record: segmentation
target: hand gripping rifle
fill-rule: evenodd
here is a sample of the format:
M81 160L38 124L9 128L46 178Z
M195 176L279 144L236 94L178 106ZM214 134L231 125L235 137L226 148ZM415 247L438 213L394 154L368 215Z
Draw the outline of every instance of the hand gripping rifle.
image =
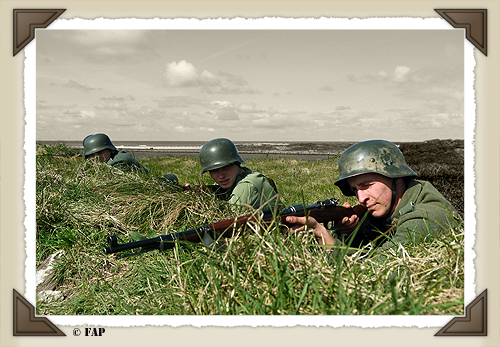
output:
M250 214L210 224L203 225L199 227L185 231L163 235L148 239L119 244L116 235L108 236L107 241L108 245L104 249L104 254L112 254L134 249L141 249L134 253L122 255L117 255L117 259L133 255L155 250L163 251L174 248L176 241L186 241L195 243L204 241L205 234L209 236L213 239L217 239L219 235L229 238L233 236L236 229L250 221L260 219L265 222L269 222L275 219L275 209L266 209L261 211L261 215ZM296 216L300 217L305 215L313 217L320 223L326 223L340 220L344 217L349 217L356 213L361 219L366 211L363 206L357 205L352 208L337 206L339 199L331 198L323 201L319 201L314 204L306 206L301 204L291 206L282 210L278 210L278 215L281 223L286 224L285 220L287 216Z

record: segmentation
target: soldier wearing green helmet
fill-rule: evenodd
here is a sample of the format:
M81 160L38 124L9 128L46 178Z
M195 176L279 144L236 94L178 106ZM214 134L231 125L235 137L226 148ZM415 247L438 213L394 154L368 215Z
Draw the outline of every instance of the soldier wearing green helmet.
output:
M358 216L346 217L337 223L335 236L331 235L324 226L318 223L312 217L307 220L303 217L288 217L286 222L293 223L292 231L299 230L307 223L308 227L313 229L317 240L326 245L344 246L349 243L353 247L360 247L373 242L377 246L387 248L395 247L403 243L423 241L427 235L436 235L446 228L455 225L453 221L458 216L453 207L436 188L428 182L416 179L417 175L407 164L399 148L393 143L383 140L371 140L358 143L346 149L339 159L339 178L335 183L345 196L356 196L360 204L369 212L367 217L362 224ZM352 207L346 201L344 207Z
M120 169L124 171L128 171L135 169L145 173L150 173L148 169L144 166L135 158L125 151L118 151L106 134L100 133L88 135L83 141L84 150L83 154L85 158L98 157L109 165Z
M221 189L223 194L233 206L240 211L250 207L254 209L274 207L278 201L276 188L272 179L266 177L262 174L242 166L245 162L239 154L235 145L231 140L224 138L216 138L204 144L201 149L199 154L199 158L202 169L201 174L208 172L216 183Z

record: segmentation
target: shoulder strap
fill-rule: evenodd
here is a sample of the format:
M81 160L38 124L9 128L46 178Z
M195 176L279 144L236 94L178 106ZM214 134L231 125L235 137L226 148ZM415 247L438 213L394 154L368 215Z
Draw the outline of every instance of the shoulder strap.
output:
M264 175L263 175L266 180L271 186L276 193L278 194L278 190L275 183L273 179Z

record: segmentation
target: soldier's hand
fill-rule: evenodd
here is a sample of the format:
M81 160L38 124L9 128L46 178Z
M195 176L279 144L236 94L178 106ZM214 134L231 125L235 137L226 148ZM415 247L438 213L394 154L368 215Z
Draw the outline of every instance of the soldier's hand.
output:
M317 222L313 217L306 218L305 216L303 217L291 216L287 216L285 220L289 225L290 231L292 232L305 230L306 224L307 222L307 228L310 229L316 229L316 227L321 226L323 226Z
M285 220L289 225L289 228L292 233L299 231L311 229L314 233L315 238L318 243L322 245L334 245L335 241L333 237L329 234L327 230L323 224L319 223L312 217L307 217L287 216ZM329 247L325 250L329 252Z
M336 228L335 228L338 233L344 234L348 234L354 231L358 224L360 219L359 219L358 215L354 214L353 215L349 217L345 217L341 220L337 222ZM347 202L345 202L342 206L347 208L351 208L351 205Z
M195 192L195 187L192 186L188 183L187 183L183 186L183 190L185 191L185 194L194 194Z

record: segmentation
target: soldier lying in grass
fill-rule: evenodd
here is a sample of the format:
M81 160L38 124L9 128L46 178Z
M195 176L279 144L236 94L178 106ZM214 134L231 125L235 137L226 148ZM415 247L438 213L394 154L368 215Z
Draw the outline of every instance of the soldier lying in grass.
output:
M118 151L106 134L99 133L99 134L88 135L83 141L84 152L83 154L86 159L96 157L107 163L109 165L120 169L124 171L138 170L143 173L150 174L150 170L144 166L135 158L126 151ZM176 175L172 173L169 173L162 176L162 178L165 182L171 184L171 183L178 184L178 179Z
M202 169L201 174L208 172L217 185L221 188L218 192L220 196L224 197L233 206L240 211L244 211L249 207L256 209L262 208L263 209L275 207L278 198L276 186L271 179L258 172L242 166L245 162L239 154L233 142L228 139L222 138L217 138L204 144L200 150L199 157Z
M88 135L83 141L84 152L83 154L86 159L89 158L98 157L109 165L120 169L123 171L128 171L132 169L136 169L149 174L149 170L144 166L134 157L125 151L118 151L106 134L99 133L97 134Z
M239 154L235 145L231 140L224 138L216 138L204 144L200 150L199 157L202 169L201 174L208 172L218 186L216 192L217 196L227 201L236 211L243 212L248 212L249 209L259 209L274 208L279 202L276 186L271 179L258 172L242 166L245 162ZM207 234L203 240L206 246L212 245L213 241Z
M416 173L408 167L402 154L397 146L390 142L382 140L372 140L358 143L347 149L342 155L339 161L339 178L335 183L345 196L356 196L360 204L368 210L368 217L361 223L359 216L346 217L336 224L334 236L327 229L313 218L290 216L285 220L293 225L289 229L293 232L305 229L306 222L308 229L313 229L317 242L327 246L326 251L349 245L353 248L359 248L369 243L386 248L397 247L399 243L421 242L429 235L437 235L444 229L452 227L458 216L453 207L429 182L416 180ZM344 203L344 207L350 207L350 203Z

